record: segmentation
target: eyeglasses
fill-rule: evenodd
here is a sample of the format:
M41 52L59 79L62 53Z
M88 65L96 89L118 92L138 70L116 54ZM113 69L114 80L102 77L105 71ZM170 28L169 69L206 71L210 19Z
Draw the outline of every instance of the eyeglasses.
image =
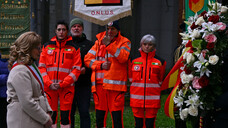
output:
M67 30L64 28L58 28L57 31L60 32L62 30L64 32Z

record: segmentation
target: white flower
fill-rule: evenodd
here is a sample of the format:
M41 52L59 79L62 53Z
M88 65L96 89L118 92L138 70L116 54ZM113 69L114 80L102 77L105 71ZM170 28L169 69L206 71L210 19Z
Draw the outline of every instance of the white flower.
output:
M205 22L203 18L203 16L199 17L195 23L196 25L200 25L201 27L201 24Z
M207 32L209 31L204 31L203 34L202 38L204 38L211 33Z
M188 108L186 108L182 110L179 114L180 114L180 117L183 121L186 117L187 119L188 114L188 110L189 112Z
M186 102L186 106L193 105L195 101L194 100L190 98L189 100L184 101L185 104Z
M185 41L186 41L186 44L190 38L188 33L178 33L182 36L182 40ZM185 45L185 44L184 43L184 45Z
M212 72L208 69L206 68L208 67L202 66L206 63L208 62L206 61L209 61L204 58L202 52L198 58L199 60L194 63L193 66L199 68L195 71L198 72L200 72L200 77L204 75L205 73L209 78L209 73L210 73Z
M198 116L198 111L197 107L193 106L190 106L188 110L188 113L193 116Z
M188 21L189 25L193 23L194 21L195 23L195 17L191 16L188 18Z
M186 45L187 44L189 40L183 40L182 43L184 45Z
M184 21L184 23L188 26L190 26L192 24L192 20L190 23L189 20L190 22L190 17L188 21Z
M195 60L195 58L192 53L185 52L184 56L183 54L183 59L186 59L187 63L188 64L193 61Z
M181 68L180 66L180 70L182 70L182 72L185 68L185 66L184 64Z
M194 103L198 102L199 98L199 96L195 93L191 96L191 100L192 99L196 102ZM196 103L195 105L197 105Z
M179 89L178 96L183 96L183 92L184 91L180 90Z
M193 41L195 38L199 38L201 35L200 36L200 31L196 29L194 29L190 36L192 39Z
M208 5L212 6L213 2L212 1L212 4L210 0L208 1Z
M211 31L215 31L214 32L219 30L222 26L221 25L213 24L210 28Z
M201 77L205 74L207 74L205 75L209 77L210 76L209 73L212 73L207 67L203 66L202 67L200 71L198 70L195 72L200 72L200 77Z
M205 29L209 30L213 24L213 22L204 22L203 24L202 22L202 27Z
M194 58L193 54L189 53L191 54L188 54L186 60L188 64L191 62L193 62L195 60L195 56Z
M222 6L221 9L221 13L226 13L228 9L226 6Z
M209 57L209 63L213 65L216 65L219 59L220 58L216 55L213 55Z
M204 58L202 52L198 58L199 60L194 63L193 66L198 68L198 70L200 70L202 66L205 62L207 62L206 58L205 60Z
M207 29L207 30L212 32L217 31L222 27L221 25L213 24L213 22L207 22L209 23L203 22L205 23L202 23L203 30ZM205 30L205 32L206 32L206 31Z
M193 80L193 75L191 74L187 75L187 74L184 73L186 72L182 72L181 75L181 82L184 84L188 83Z
M215 2L216 3L212 3L213 9L214 10L220 10L221 8L221 3Z
M192 105L197 106L199 105L199 96L195 93L193 94L189 96L188 95L188 100L184 101L185 104L186 102L186 106Z
M183 104L183 98L179 96L176 97L176 95L173 100L174 100L175 104L179 107L181 107Z

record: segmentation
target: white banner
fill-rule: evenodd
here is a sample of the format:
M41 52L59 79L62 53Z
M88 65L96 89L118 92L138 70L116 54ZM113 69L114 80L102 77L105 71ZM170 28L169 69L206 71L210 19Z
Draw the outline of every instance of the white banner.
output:
M119 0L119 3L99 3L97 2L96 4L96 1L102 1L100 0L94 0L92 4L90 1L92 0L75 0L74 8L73 13L74 15L84 19L90 22L101 25L105 25L112 21L117 20L126 16L131 15L131 0Z

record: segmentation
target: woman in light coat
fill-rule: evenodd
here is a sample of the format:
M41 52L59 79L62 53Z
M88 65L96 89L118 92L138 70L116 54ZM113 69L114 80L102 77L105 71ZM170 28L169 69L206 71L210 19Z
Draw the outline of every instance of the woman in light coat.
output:
M52 111L48 103L45 95L43 89L43 83L41 75L37 67L34 62L39 59L40 54L41 50L41 37L34 32L27 32L18 37L18 38L10 48L10 52L9 63L8 68L10 69L10 73L8 77L7 86L7 101L9 104L7 107L7 124L8 128L50 128L51 124L52 124L52 120L50 115Z

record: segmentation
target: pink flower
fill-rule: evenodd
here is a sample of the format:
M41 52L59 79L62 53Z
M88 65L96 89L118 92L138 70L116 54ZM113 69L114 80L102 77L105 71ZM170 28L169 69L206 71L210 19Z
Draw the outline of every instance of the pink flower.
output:
M208 34L208 35L204 37L205 41L209 43L216 42L217 38L214 34Z
M206 54L208 51L209 50L205 49L201 51L202 54L205 59Z
M199 83L198 80L199 82L199 77L194 77L192 82L193 88L198 89L202 88Z
M218 30L222 31L226 29L226 24L222 23L223 22L219 22L215 24L221 26L223 26Z

